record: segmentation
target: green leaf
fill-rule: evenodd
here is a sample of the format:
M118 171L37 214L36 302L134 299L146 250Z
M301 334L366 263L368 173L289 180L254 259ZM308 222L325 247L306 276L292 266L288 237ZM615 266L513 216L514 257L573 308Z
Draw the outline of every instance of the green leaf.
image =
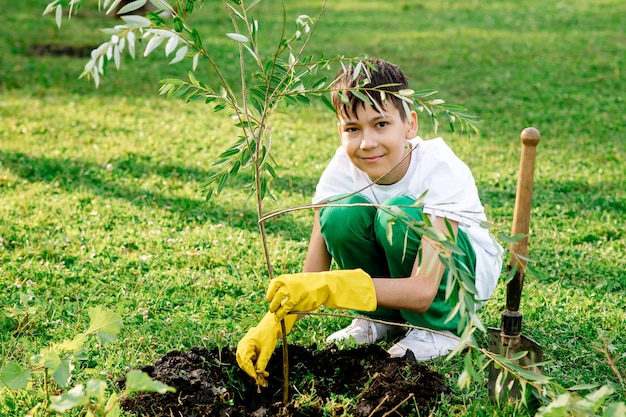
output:
M117 14L120 15L126 14L133 11L137 10L144 6L147 2L147 0L136 0L127 4L118 11Z
M416 98L420 98L420 99L428 97L437 93L438 91L430 89L426 89L424 90L420 90L413 93L413 97Z
M221 193L225 185L228 178L228 173L225 173L221 175L217 188L217 192L220 193Z
M163 84L159 89L159 95L164 95L170 92L174 87L173 85L169 84Z
M275 170L272 165L268 163L269 164L265 164L265 167L266 169L273 178L276 179L278 178Z
M60 358L58 365L54 371L52 375L55 382L61 386L65 387L69 384L71 377L71 371L73 368L70 357L66 357L64 358Z
M589 401L594 411L598 409L603 402L614 392L614 389L607 385L603 385L596 391L592 392L585 396L585 400Z
M464 255L465 255L465 251L464 253L463 250L459 248L457 244L451 241L445 240L440 242L443 248L447 250L453 254Z
M328 95L322 95L321 97L322 101L332 112L336 114L337 112L337 111L332 104L331 100L326 96Z
M248 11L249 10L258 4L261 0L254 0L247 6L246 11Z
M518 361L524 357L527 356L528 352L529 351L520 351L512 356L510 359L513 361Z
M469 277L469 276L465 275L465 279L464 280L461 276L460 282L464 289L468 292L472 294L477 294L478 292L475 286L474 280Z
M195 46L197 50L201 50L203 49L202 45L202 41L198 31L194 28L192 32L192 38ZM193 5L193 3L192 2L188 2L188 3Z
M107 417L117 417L121 416L121 410L117 395L116 393L112 393L108 400L106 404L105 409L108 410Z
M58 349L63 352L75 352L79 351L82 347L87 337L86 333L79 333L70 341L66 340L57 346Z
M188 14L190 14L193 12L194 6L194 1L196 0L185 0L184 4L185 4L184 8L184 12Z
M344 105L348 106L350 105L350 101L346 94L342 91L337 91L337 95L340 100Z
M212 197L214 192L214 187L213 189L212 187L208 189L205 199L206 202L210 201Z
M480 227L482 228L489 229L493 227L493 224L487 221L481 221L480 223Z
M547 376L539 373L524 369L520 369L516 370L520 376L528 381L535 382L542 384L546 383L550 381L550 378Z
M149 27L151 24L150 20L142 16L136 15L124 15L119 17L128 25L134 27Z
M183 31L184 27L184 25L180 17L176 16L175 16L173 20L173 23L174 29L177 33L181 33Z
M448 111L456 113L459 113L467 111L467 108L464 107L460 105L450 104L443 104L444 102L443 100L439 100L438 99L437 104L442 104L442 108Z
M29 368L23 369L15 362L8 362L0 371L0 381L12 390L18 390L27 388L28 381L30 378L31 372Z
M245 43L249 42L249 39L245 36L241 34L237 33L227 33L226 35L230 38L238 42Z
M577 384L567 389L570 391L576 391L583 390L596 389L598 386L598 384Z
M259 100L257 97L251 96L249 98L249 102L251 109L253 109L256 113L255 117L258 117L263 114L263 110L264 102Z
M261 177L263 178L260 178L260 186L259 195L262 197L260 198L264 198L268 191L268 187L267 180L265 177Z
M241 162L239 160L235 160L229 171L229 175L234 176L237 174L241 166Z
M104 399L106 389L107 385L105 381L100 380L90 379L87 383L86 394L91 397L94 397L100 400Z
M425 231L424 236L438 242L442 242L442 243L447 241L447 239L444 233L444 232L437 228L433 227L430 227Z
M159 381L154 380L145 372L137 370L131 370L126 377L126 391L130 393L133 392L156 392L162 394L169 392L176 392L175 389Z
M621 417L626 416L626 406L624 402L617 402L615 403L610 404L604 409L603 416L604 417Z
M91 319L91 323L89 329L84 333L89 334L96 334L102 343L108 343L114 341L121 329L123 324L121 316L101 306L97 306L89 309L89 315Z
M241 150L238 146L233 146L220 154L218 157L220 159L225 159L238 154L242 151Z
M245 21L245 17L233 6L227 2L224 2L224 5L232 11L236 16Z
M51 401L50 408L55 411L62 413L67 411L75 407L85 405L89 402L89 397L85 393L83 385L78 385L73 388L63 393L59 396L52 396Z
M55 17L55 21L57 25L58 28L61 28L62 20L62 6L59 4L56 8Z
M365 103L369 105L372 105L372 101L364 94L361 91L357 90L351 90L352 94L356 96L358 98Z
M298 103L306 105L308 105L310 104L310 100L308 96L304 95L298 95L294 97L296 99Z
M191 88L190 85L182 85L173 93L171 98L179 98L185 95L190 89Z
M471 383L471 379L468 372L465 370L463 371L462 371L457 380L457 385L460 389L461 388L469 387Z
M297 104L297 100L294 97L290 96L283 96L284 101L286 106L292 105L296 105Z
M42 355L42 363L45 368L50 369L54 373L61 363L61 358L58 352L54 349L48 351Z
M321 89L325 84L327 79L327 77L323 77L314 83L311 88L313 90Z
M526 236L525 234L518 234L512 237L502 233L498 233L498 238L504 242L502 243L512 244L517 242Z
M547 417L566 417L570 415L568 411L572 398L571 394L561 394L547 406L540 408L536 416Z

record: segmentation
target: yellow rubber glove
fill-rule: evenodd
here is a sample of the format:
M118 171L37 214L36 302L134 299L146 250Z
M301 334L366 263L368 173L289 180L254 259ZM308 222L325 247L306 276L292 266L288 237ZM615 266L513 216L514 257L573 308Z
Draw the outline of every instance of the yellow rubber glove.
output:
M273 313L268 312L256 326L249 329L247 333L238 343L236 353L236 359L240 367L249 375L256 380L256 384L267 388L268 384L266 378L269 374L265 369L275 349L278 339L282 337L281 323ZM285 316L285 329L288 334L297 319L297 314Z
M279 320L292 311L302 312L314 310L323 305L334 308L351 309L365 311L374 311L377 306L376 292L371 277L361 269L280 275L270 282L266 296L267 300L270 304L269 308Z

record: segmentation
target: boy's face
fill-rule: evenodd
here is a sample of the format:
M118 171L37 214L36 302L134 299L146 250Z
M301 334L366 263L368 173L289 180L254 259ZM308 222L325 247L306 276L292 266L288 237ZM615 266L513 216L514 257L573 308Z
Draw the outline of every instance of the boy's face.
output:
M371 180L381 184L392 184L400 180L407 171L410 161L410 157L403 158L410 151L407 140L415 137L417 130L417 117L415 112L411 112L411 117L407 117L403 120L400 112L393 103L388 103L383 114L370 105L358 106L356 113L345 117L339 117L338 127L344 149L353 164L367 174Z

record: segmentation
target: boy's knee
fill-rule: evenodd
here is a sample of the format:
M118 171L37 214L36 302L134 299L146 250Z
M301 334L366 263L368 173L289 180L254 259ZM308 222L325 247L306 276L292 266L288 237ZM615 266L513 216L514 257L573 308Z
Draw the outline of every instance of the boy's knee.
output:
M322 234L328 242L329 239L333 241L350 239L350 236L359 238L363 236L370 236L374 217L376 212L376 208L372 206L360 205L369 203L365 198L359 195L350 195L331 202L320 210L320 223Z
M320 210L320 221L322 228L328 229L337 227L344 228L352 224L366 224L371 221L375 212L375 208L371 206L363 206L357 204L365 204L369 203L365 198L359 195L350 195L345 197L339 197L331 202Z

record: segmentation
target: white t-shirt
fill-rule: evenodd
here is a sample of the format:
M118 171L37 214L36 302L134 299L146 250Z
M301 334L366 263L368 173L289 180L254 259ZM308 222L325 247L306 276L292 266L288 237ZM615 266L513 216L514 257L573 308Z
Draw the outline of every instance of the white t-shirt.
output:
M424 141L420 136L411 140L412 150L409 168L403 178L395 184L387 185L373 184L367 175L351 163L343 148L339 147L320 179L312 202L316 204L326 202L339 195L357 192L374 204L381 204L391 197L404 196L416 199L426 193L422 201L425 213L457 221L461 230L467 234L476 253L476 274L477 300L487 300L494 291L502 266L502 248L491 235L488 230L480 225L486 218L478 193L473 176L468 166L456 156L449 146L440 138Z

